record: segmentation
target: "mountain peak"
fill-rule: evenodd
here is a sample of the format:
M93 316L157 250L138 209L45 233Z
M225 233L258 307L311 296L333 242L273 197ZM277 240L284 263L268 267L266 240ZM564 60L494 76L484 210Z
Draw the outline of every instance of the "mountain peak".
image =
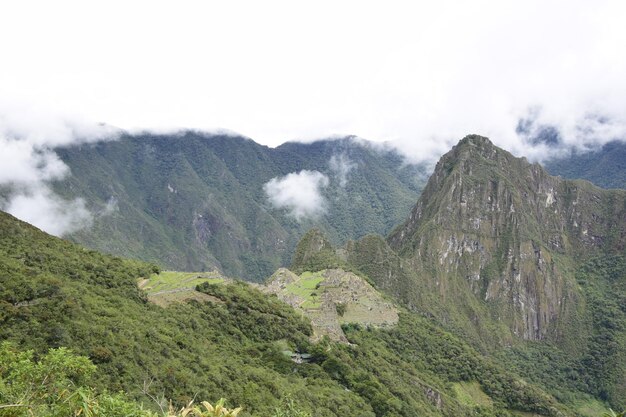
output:
M492 144L487 138L471 134L440 159L425 189L406 222L389 236L388 241L391 247L403 256L410 258L422 277L429 276L434 288L442 292L442 297L451 296L446 289L459 285L472 296L459 302L470 305L478 300L488 308L499 303L514 306L503 321L507 321L512 334L530 340L558 337L555 325L557 318L568 319L576 312L563 308L559 294L564 294L572 283L568 283L567 266L560 267L555 259L565 256L572 259L596 253L620 252L624 247L626 224L623 220L626 194L616 191L611 193L597 188L588 183L574 182L551 176L539 165L529 163ZM572 294L572 306L576 296Z
M460 140L457 146L489 146L493 147L494 146L490 139L486 137L479 135L475 134L471 134L466 136Z
M321 230L313 228L304 235L298 244L296 248L290 269L297 274L307 271L315 272L329 268L334 268L344 265L337 256L335 250L330 242Z
M441 159L445 160L450 159L467 160L467 159L479 162L480 158L477 159L472 157L479 157L491 160L495 160L500 157L514 159L518 159L508 152L494 145L489 138L482 136L473 134L466 136L460 140L456 146Z

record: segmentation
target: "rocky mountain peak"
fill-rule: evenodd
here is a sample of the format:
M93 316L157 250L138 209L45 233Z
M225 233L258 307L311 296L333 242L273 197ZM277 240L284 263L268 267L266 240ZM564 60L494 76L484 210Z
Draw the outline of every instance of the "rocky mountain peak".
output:
M457 301L476 313L481 304L492 309L499 321L506 321L513 334L526 339L541 339L551 336L558 337L557 320L569 315L575 297L574 284L564 272L568 265L556 258L571 259L599 252L620 252L626 240L626 193L621 191L605 191L583 181L570 181L548 175L544 169L495 146L486 138L472 134L464 138L449 152L442 157L422 194L406 222L395 230L388 238L389 245L404 258L408 258L421 277L428 279L443 298L458 297L460 285L473 296ZM504 313L496 305L514 306ZM457 294L449 294L454 287Z
M470 147L476 147L481 148L479 147L493 148L495 145L491 142L489 138L479 135L475 134L471 134L466 136L462 139L459 142L456 146L461 147L469 146Z

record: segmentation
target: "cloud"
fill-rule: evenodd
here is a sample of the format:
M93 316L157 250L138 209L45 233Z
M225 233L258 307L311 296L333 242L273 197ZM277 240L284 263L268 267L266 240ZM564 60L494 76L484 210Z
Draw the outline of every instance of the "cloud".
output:
M23 190L13 195L5 208L7 212L51 234L59 236L79 230L92 224L93 218L82 199L65 200L56 195L47 187L41 187L33 189Z
M332 155L329 161L329 166L332 172L337 176L339 183L340 187L344 188L347 185L348 175L351 171L357 167L356 163L350 160L350 159L345 153L341 153Z
M536 160L568 148L588 149L626 136L626 27L623 23L626 3L619 0L492 1L488 0L423 2L394 1L382 7L376 2L318 0L305 6L279 0L236 2L198 2L175 8L159 2L110 2L94 11L93 6L65 0L40 5L36 16L27 2L5 2L0 13L0 38L16 40L3 46L3 60L12 64L0 67L0 97L38 104L119 126L127 130L180 127L204 130L220 127L231 129L272 147L289 140L355 135L371 140L389 142L414 162L436 159L467 133L489 136L498 145ZM561 138L556 147L534 142L516 131L520 119L527 118L531 112L537 126L552 126ZM143 19L148 4L153 19ZM219 17L206 24L207 15ZM163 21L172 29L163 32ZM24 30L23 22L30 22L29 30ZM243 29L232 32L233 25Z
M108 126L100 125L66 117L29 106L9 105L0 102L0 186L2 186L4 197L0 203L1 209L50 233L59 236L87 227L92 223L92 216L82 199L65 200L52 191L51 182L65 178L70 172L69 168L64 164L52 149L58 146L115 138L119 131Z
M287 214L299 221L308 218L317 218L326 212L327 203L322 194L322 189L328 186L329 182L328 177L317 171L303 170L297 173L291 173L283 177L277 177L272 179L264 185L264 189L270 202L275 208L287 210Z
M107 200L106 204L103 209L102 209L97 213L98 217L102 217L109 216L117 212L119 212L119 207L118 200L116 197L112 196Z

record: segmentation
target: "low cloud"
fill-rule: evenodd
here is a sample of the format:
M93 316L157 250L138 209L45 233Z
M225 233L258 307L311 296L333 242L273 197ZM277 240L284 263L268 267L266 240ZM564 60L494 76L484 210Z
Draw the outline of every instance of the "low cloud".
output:
M344 188L347 184L348 180L348 175L351 171L357 167L357 164L350 159L344 152L340 154L335 154L330 158L329 163L329 167L336 176L339 182L340 187Z
M20 219L30 223L53 235L61 236L89 226L94 219L82 199L67 200L57 195L52 191L51 182L61 180L70 174L70 170L56 154L53 147L115 138L119 132L113 128L66 117L26 106L5 106L0 102L0 182L4 197L0 202L0 209L8 212Z
M287 210L288 215L300 221L306 218L318 218L325 213L327 206L326 200L322 194L322 189L329 185L329 178L317 171L303 170L297 173L291 173L283 177L277 177L272 179L264 185L264 190L268 197L269 201L275 208Z
M6 207L6 211L14 215L22 220L34 225L51 234L59 236L76 231L91 225L93 221L93 217L82 199L65 200L56 195L47 187L27 190L13 194Z

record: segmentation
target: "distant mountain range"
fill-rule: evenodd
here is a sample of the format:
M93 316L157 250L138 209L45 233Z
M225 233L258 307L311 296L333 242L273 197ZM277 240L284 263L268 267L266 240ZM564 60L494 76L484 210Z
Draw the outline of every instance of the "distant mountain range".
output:
M55 186L56 192L67 198L83 197L91 210L97 214L93 225L67 236L72 240L105 252L155 262L167 268L181 270L218 270L226 275L256 281L267 278L279 267L289 263L297 241L312 227L320 228L335 246L371 233L385 235L402 220L419 195L428 175L428 166L409 164L396 151L352 137L308 143L286 143L276 148L269 148L242 137L218 136L189 131L168 135L149 134L124 136L117 140L60 148L55 151L71 169L72 175ZM564 159L550 161L546 166L550 173L568 178L586 178L604 187L626 187L626 144L616 141L595 152L571 155Z
M193 132L184 132L176 135L153 135L125 136L117 140L57 149L57 153L70 168L72 175L54 187L56 191L67 198L82 197L97 215L93 226L68 236L72 240L101 251L150 261L171 269L198 271L218 269L226 275L256 281L267 278L280 266L288 264L296 244L310 227L319 227L336 244L371 233L387 234L401 220L417 198L427 177L425 166L406 164L399 154L355 138L320 141L309 144L286 143L276 148L269 148L242 137L216 136ZM274 205L265 186L273 179Z
M588 152L579 152L573 151L570 155L560 158L551 160L545 163L546 169L553 175L559 175L565 178L576 179L578 178L590 181L596 185L605 188L617 188L626 189L626 142L622 141L614 141L606 144L599 149Z

